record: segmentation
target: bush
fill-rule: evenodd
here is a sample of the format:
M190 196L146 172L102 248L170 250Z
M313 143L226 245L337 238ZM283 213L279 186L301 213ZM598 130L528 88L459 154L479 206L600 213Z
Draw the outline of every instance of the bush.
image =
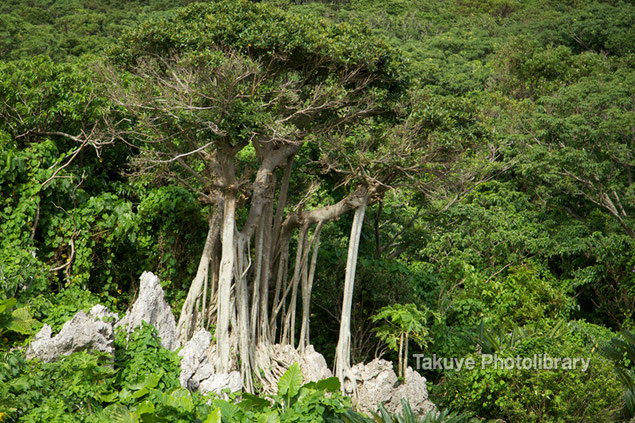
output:
M441 403L454 409L474 411L480 417L518 422L595 422L600 415L605 422L615 418L619 407L621 391L619 382L611 369L610 361L598 354L599 347L608 340L607 330L582 322L573 322L565 326L554 327L543 323L524 328L526 336L510 343L511 334L507 334L508 342L496 342L498 349L495 353L501 358L530 357L544 355L552 357L577 357L590 360L587 371L582 371L580 363L577 370L565 370L507 369L483 364L483 354L469 354L477 363L473 370L447 371L437 393L441 399Z
M120 421L135 422L215 422L236 423L251 421L276 422L338 422L345 411L351 408L350 400L340 393L340 385L337 377L302 385L303 377L298 364L292 365L278 383L278 393L266 399L243 392L240 403L232 396L227 400L215 399L213 395L205 396L180 388L180 356L162 347L153 326L145 325L128 336L123 332L118 332L115 341L116 353L114 358L101 353L78 352L51 363L42 363L38 360L26 361L20 351L6 352L0 358L0 421L49 422L86 422L90 423Z
M455 321L460 324L471 324L482 319L502 324L508 329L546 318L551 319L567 318L573 302L567 294L567 290L562 281L557 281L548 271L538 264L534 263L529 263L512 268L506 277L497 277L487 280L477 277L466 279L465 288L458 297L451 311Z

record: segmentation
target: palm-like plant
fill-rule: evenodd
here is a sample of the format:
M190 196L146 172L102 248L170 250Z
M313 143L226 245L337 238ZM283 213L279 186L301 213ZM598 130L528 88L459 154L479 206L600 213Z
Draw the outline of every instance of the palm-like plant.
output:
M613 361L617 375L625 388L623 413L625 418L630 419L635 417L635 334L623 329L621 333L623 339L617 337L611 338L611 343L602 350L603 355Z
M375 334L392 350L398 352L399 356L398 374L401 379L405 378L408 355L408 346L410 341L414 341L420 348L425 349L431 339L427 325L428 320L430 316L437 317L432 311L426 308L420 309L414 304L397 304L384 307L375 315L370 318L374 322L382 321L383 324L374 329Z
M463 413L451 412L447 410L443 410L439 411L435 410L430 411L422 417L418 416L411 408L407 400L402 399L402 409L401 413L390 414L382 404L379 407L378 413L373 413L373 417L369 417L359 413L349 411L342 416L343 423L469 423L479 421L467 413Z

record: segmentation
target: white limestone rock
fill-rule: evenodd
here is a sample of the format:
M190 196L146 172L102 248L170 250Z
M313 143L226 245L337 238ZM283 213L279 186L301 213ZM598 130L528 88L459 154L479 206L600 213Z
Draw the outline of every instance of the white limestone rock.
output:
M332 373L328 367L326 361L322 355L316 351L312 345L308 346L300 353L290 345L276 344L272 346L274 356L276 361L283 364L285 370L294 363L299 363L304 379L304 383L321 380L332 376Z
M328 366L324 357L314 349L313 345L308 345L300 356L300 360L299 362L304 378L304 382L317 381L328 378L334 376L328 367Z
M201 381L199 387L199 391L203 394L214 392L215 393L221 393L223 390L228 389L232 392L240 391L243 385L239 371L233 371L228 374L219 373L211 375L208 379Z
M211 377L214 372L214 367L210 360L209 352L212 336L208 331L200 328L193 336L183 347L177 354L182 357L181 364L180 382L182 387L193 391L199 388L200 382Z
M32 343L28 346L26 354L27 359L37 358L45 362L55 361L61 356L65 356L80 351L100 351L113 355L114 349L114 335L112 323L108 323L98 318L81 311L64 324L61 330L56 336L52 337L52 328L46 324L35 337Z
M141 276L139 296L131 308L124 317L115 327L123 327L128 333L132 332L145 321L156 329L161 340L162 345L166 348L173 351L177 349L180 345L177 334L176 327L176 322L169 305L164 297L164 293L157 276L150 272L145 271Z
M401 400L406 399L409 403L411 407L420 417L431 411L436 409L435 405L429 400L426 379L408 366L406 373L405 383L398 386L393 393L391 399L385 406L388 411L393 413L400 412L402 407Z
M435 409L434 405L428 398L426 379L409 367L406 371L405 383L400 383L395 373L391 362L380 359L376 359L367 364L360 363L352 367L351 372L357 383L357 407L358 411L368 414L376 411L381 403L390 413L400 413L402 408L401 400L406 398L414 412L423 417L428 411Z

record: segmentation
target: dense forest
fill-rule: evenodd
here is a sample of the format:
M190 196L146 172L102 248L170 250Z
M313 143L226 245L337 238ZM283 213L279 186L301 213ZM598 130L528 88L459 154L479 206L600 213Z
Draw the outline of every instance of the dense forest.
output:
M271 1L223 0L200 3L187 0L3 0L0 4L0 421L367 422L418 421L405 405L402 416L381 412L373 418L353 411L354 402L339 391L351 383L351 366L381 357L391 360L403 384L407 366L418 367L413 354L480 360L485 353L507 358L541 355L590 359L587 370L420 369L439 412L421 418L427 422L628 422L635 417L635 45L635 5L629 1L545 0L396 0ZM240 371L244 383L241 402L234 396L212 399L180 388L178 355L162 347L151 327L116 336L114 358L82 351L51 363L26 359L25 348L45 323L57 333L74 314L100 303L122 316L139 295L139 277L146 270L156 273L176 318L178 337L184 343L201 327L213 333L217 372ZM263 401L276 343L300 350L311 344L324 356L335 377L301 387L293 365L277 383L278 393Z

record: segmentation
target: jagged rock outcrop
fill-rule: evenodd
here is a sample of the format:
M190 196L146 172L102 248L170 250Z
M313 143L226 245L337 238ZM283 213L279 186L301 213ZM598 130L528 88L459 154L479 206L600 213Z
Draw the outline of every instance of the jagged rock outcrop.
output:
M278 377L293 363L298 363L302 371L305 383L311 381L316 381L333 376L324 358L320 353L316 352L312 345L307 346L304 351L300 353L290 345L285 345L277 344L272 346L273 354L275 360L283 365L283 372Z
M322 380L334 376L329 368L323 355L315 351L313 345L308 345L300 356L300 360L299 362L304 378L305 382Z
M428 399L428 393L426 383L426 379L409 367L406 372L406 383L400 383L395 373L391 362L380 359L376 359L367 364L360 363L352 367L351 374L356 380L357 386L357 410L366 413L375 412L381 403L391 413L400 412L402 407L401 400L407 399L411 407L417 414L422 415L435 408L434 404ZM348 393L352 394L352 387L348 386Z
M236 371L233 371L228 374L218 373L212 375L207 379L200 382L199 391L203 394L211 393L212 392L219 393L228 388L232 392L241 391L243 384L240 372Z
M52 337L52 328L46 324L35 337L32 343L28 346L26 354L27 359L37 358L45 362L55 361L61 356L69 355L79 351L99 351L112 354L114 350L114 335L112 323L102 321L103 317L110 313L105 307L91 310L91 315L87 314L83 311L78 312L73 318L64 324L61 330L56 336Z
M129 333L133 332L143 321L155 327L162 341L162 345L166 348L172 351L176 350L180 345L177 335L175 319L170 307L164 297L164 293L157 276L150 272L146 271L141 275L139 297L121 321L115 327L122 327Z
M180 382L182 387L192 390L197 390L201 382L211 377L214 373L215 369L210 359L211 355L210 347L212 336L208 331L200 328L193 336L183 347L177 354L182 357L181 364Z
M407 399L412 409L420 415L424 415L428 412L436 408L434 404L429 400L426 379L413 369L408 367L406 371L405 383L398 386L395 390L389 402L385 406L388 411L393 412L400 411L402 407L401 400L403 398Z

